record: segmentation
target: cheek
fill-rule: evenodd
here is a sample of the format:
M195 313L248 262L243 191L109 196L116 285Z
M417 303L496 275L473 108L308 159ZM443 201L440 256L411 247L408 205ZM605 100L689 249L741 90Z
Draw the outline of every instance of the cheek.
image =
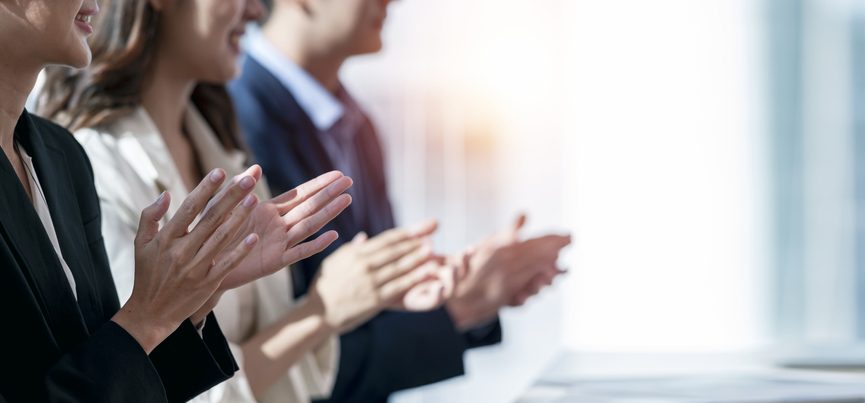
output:
M86 67L90 63L91 55L89 45L86 36L79 32L75 26L64 29L60 25L46 29L43 36L43 42L44 62L50 64L57 64L80 68Z

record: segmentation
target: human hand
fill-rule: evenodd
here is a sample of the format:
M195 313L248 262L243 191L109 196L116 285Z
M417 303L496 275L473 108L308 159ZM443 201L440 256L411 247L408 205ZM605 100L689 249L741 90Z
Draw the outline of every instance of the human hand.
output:
M337 239L337 232L329 231L308 242L300 243L317 232L349 206L352 198L344 193L352 184L352 180L339 172L333 171L320 176L268 201L259 203L254 210L244 227L244 231L258 233L261 238L253 250L223 282L220 289L225 290L234 288L271 274L301 260L320 252ZM260 169L256 171L247 171L246 174L260 176Z
M345 332L361 324L382 310L393 305L417 284L429 279L432 268L420 269L434 258L431 249L427 244L427 239L436 229L437 223L429 222L413 230L399 229L391 230L369 240L364 234L359 234L353 241L342 246L325 260L310 293L310 300L319 306L328 325L337 332Z
M243 241L236 244L231 242L257 203L256 197L251 194L257 180L250 176L244 177L217 193L225 178L224 170L214 170L186 198L173 218L160 230L159 223L169 209L170 196L164 192L157 201L142 212L135 244L135 276L133 292L129 300L112 319L134 337L146 352L150 352L199 309L213 296L222 281L252 249L259 239L257 234L244 234ZM190 232L189 227L205 208L206 212ZM221 253L228 247L233 248L231 253Z
M458 329L464 331L490 320L505 306L518 306L537 293L563 271L558 269L557 264L559 252L570 243L570 235L548 235L523 241L519 240L519 232L524 226L526 218L521 214L512 226L489 237L473 248L474 252L468 264L468 272L464 280L460 281L453 296L447 303L447 307Z
M442 257L433 258L420 269L428 273L426 278L406 292L401 298L397 299L390 309L414 312L430 311L441 307L455 294L457 284L466 276L471 255L466 253L450 261Z

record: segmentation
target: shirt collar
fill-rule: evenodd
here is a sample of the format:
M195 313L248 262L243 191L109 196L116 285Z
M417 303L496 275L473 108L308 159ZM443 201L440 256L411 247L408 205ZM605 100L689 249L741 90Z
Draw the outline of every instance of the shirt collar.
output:
M266 38L258 27L250 27L246 33L245 50L248 57L252 57L267 70L276 77L285 88L290 91L300 106L309 117L319 131L328 131L345 114L345 108L342 103L313 77L289 58L282 55L278 49Z

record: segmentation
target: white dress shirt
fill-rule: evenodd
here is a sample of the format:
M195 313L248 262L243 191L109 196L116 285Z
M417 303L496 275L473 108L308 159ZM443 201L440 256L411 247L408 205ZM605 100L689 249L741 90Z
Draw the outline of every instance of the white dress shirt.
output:
M40 220L44 227L55 252L60 262L73 294L77 300L77 293L75 280L71 271L62 254L49 208L41 184L38 179L32 159L27 152L16 144L17 149L23 165L24 165L29 185L31 192L32 202Z
M78 130L75 135L87 152L93 164L96 186L103 214L103 232L115 282L122 301L126 301L131 293L134 275L134 242L141 210L152 204L164 189L170 193L172 201L163 224L173 216L189 192L158 129L143 108L138 108L129 115L110 124L95 128ZM243 368L243 354L239 345L259 331L282 318L294 306L288 268L268 277L225 293L214 311L241 369L234 377L193 400L200 403L236 403L255 402ZM307 402L314 398L328 396L335 381L339 343L334 336L313 351L307 354L269 390L262 402ZM200 114L190 105L184 120L185 128L206 172L216 168L223 168L229 177L243 173L246 156L243 152L225 150ZM270 199L266 184L261 180L254 192L262 200Z

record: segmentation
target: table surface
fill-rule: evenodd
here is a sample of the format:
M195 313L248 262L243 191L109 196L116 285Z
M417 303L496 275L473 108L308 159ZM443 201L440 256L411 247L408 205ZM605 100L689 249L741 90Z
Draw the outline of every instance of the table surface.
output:
M769 371L797 374L840 376L865 381L865 346L838 351L799 351L795 353L783 350L716 354L633 354L565 352L557 356L517 403L546 403L555 401L563 396L567 385L577 380L640 378L664 376L736 374L765 373ZM789 363L804 364L807 368L784 368ZM832 362L831 367L817 368L822 360Z

